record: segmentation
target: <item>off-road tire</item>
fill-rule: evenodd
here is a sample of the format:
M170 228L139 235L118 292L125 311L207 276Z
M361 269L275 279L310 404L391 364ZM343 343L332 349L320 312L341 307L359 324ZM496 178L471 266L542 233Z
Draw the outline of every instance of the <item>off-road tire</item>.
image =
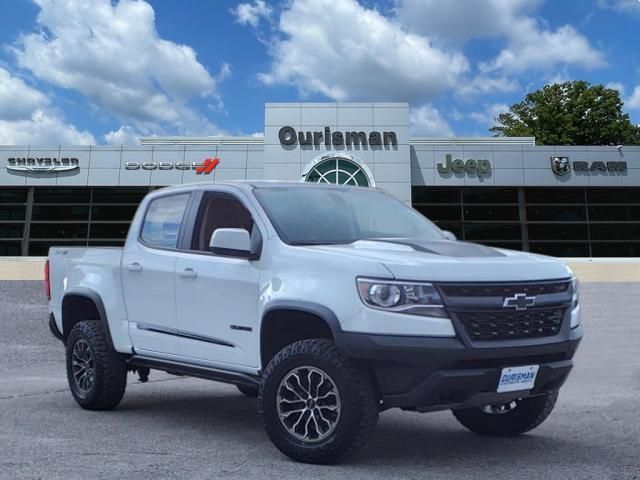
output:
M259 393L259 387L257 386L245 385L237 385L238 390L243 394L248 397L251 398L257 398Z
M550 415L555 405L558 395L558 391L547 394L521 399L513 410L500 414L492 414L484 412L481 408L473 408L456 410L452 411L457 420L468 429L477 434L488 436L508 437L520 435L537 427Z
M67 376L71 392L75 400L82 408L90 410L107 410L115 408L120 402L125 392L127 376L127 366L124 356L114 351L101 324L96 321L81 321L73 327L66 341L66 358ZM93 361L93 382L88 391L83 393L74 377L72 366L73 349L75 344L80 341L87 342Z
M333 342L323 339L311 339L296 342L285 347L272 358L265 369L260 387L259 398L259 409L265 430L273 443L282 453L296 461L315 464L329 464L336 463L355 453L363 447L377 424L379 409L378 394L370 375L344 355ZM310 443L297 439L287 431L280 421L276 402L278 389L282 380L288 373L301 366L306 366L320 369L327 374L336 386L340 396L341 414L332 433L324 439L316 443Z

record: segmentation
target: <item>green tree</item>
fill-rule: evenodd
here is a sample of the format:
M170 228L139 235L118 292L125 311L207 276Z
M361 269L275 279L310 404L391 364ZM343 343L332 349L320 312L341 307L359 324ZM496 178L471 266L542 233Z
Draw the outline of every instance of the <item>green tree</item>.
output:
M547 85L537 91L527 94L524 100L511 106L508 112L500 114L496 119L496 125L489 129L498 136L535 136L537 145L598 145L621 144L640 144L640 127L632 124L628 115L622 112L623 103L617 90L608 88L602 85L593 85L585 81L571 81L566 83Z

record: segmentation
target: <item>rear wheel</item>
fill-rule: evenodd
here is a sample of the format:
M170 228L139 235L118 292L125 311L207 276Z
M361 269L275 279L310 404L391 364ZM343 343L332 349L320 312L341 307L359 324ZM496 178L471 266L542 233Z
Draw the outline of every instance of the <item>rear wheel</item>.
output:
M271 440L280 451L294 460L307 463L324 464L336 463L362 448L376 425L379 411L376 391L369 375L341 353L332 341L314 339L296 342L282 349L269 363L265 370L260 388L260 411L265 429Z
M115 408L120 402L126 389L127 367L124 357L113 350L108 341L102 325L96 321L81 321L74 326L67 339L66 346L66 357L67 377L71 392L77 403L83 408L93 410L105 410Z
M550 414L556 403L558 392L553 392L548 394L514 400L505 404L489 405L479 408L453 410L453 414L460 423L473 432L482 435L507 437L522 434L539 426Z

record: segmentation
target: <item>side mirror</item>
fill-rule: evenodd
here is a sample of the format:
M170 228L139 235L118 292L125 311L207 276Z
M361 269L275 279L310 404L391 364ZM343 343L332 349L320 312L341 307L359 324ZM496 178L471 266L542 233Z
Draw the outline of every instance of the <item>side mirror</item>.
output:
M456 241L457 240L456 236L452 232L447 230L443 230L444 237L448 240L452 241Z
M211 237L209 246L212 253L223 256L237 257L250 259L254 256L251 251L251 241L249 233L245 229L233 228L219 228L214 231Z

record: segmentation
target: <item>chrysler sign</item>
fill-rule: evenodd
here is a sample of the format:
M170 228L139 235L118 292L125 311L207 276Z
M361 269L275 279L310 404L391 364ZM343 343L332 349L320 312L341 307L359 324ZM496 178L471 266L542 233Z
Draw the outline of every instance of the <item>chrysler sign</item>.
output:
M78 158L66 157L56 158L58 157L11 157L7 159L6 169L11 171L41 173L47 173L69 171L79 169L79 162Z

